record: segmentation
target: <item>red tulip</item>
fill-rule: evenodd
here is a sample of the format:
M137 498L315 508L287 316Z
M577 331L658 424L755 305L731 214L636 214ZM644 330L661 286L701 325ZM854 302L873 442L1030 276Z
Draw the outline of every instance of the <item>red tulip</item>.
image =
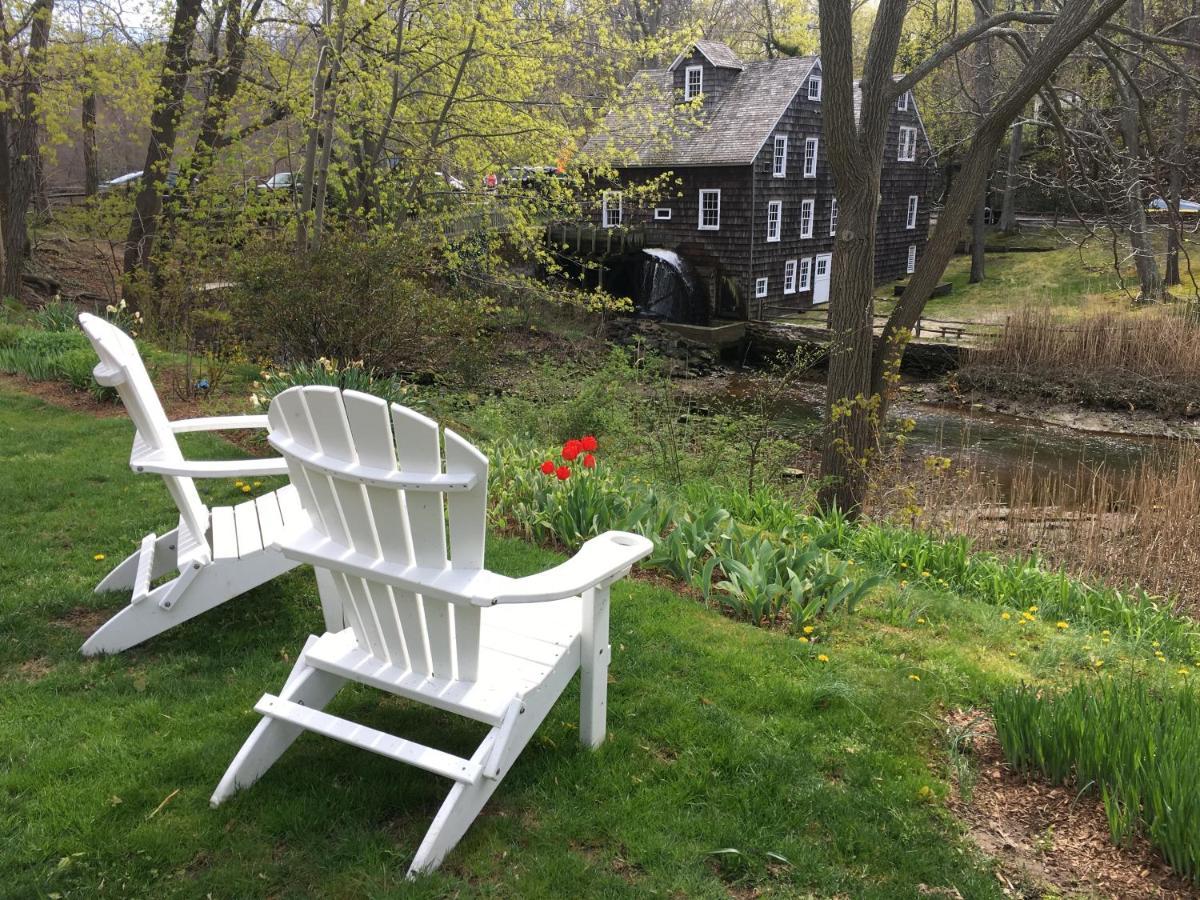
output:
M543 474L550 475L555 473L555 463L551 460L546 460L540 465L540 470Z
M564 444L561 454L564 460L570 462L576 459L583 448L581 442L575 439L571 439Z
M571 474L569 466L562 465L557 468L556 473L558 480L563 481L567 480Z
M596 461L594 456L590 453L585 455L583 462L583 466L586 468L591 469L596 466Z
M586 435L581 439L580 443L583 450L587 452L592 452L596 450L598 446L597 439L591 435Z

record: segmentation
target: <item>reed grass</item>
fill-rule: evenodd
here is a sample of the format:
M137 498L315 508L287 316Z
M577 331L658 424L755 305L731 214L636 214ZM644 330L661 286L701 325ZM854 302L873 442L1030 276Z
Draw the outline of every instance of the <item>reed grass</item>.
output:
M1058 695L1028 686L1002 689L993 704L997 735L1009 763L1020 771L1041 773L1054 783L1073 784L1101 795L1113 842L1124 845L1135 834L1143 834L1176 872L1200 885L1200 832L1194 827L1200 812L1200 770L1195 763L1195 740L1200 731L1200 696L1192 685L1164 687L1122 676L1085 681Z

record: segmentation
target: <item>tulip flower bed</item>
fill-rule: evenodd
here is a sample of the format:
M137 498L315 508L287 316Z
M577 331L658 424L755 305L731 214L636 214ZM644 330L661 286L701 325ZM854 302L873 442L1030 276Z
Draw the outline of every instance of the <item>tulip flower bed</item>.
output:
M1039 773L1055 784L1075 784L1081 791L1094 790L1102 799L1113 841L1123 845L1133 834L1143 834L1177 872L1200 884L1200 769L1196 762L1196 743L1200 730L1200 696L1190 683L1168 688L1148 686L1145 681L1122 676L1087 680L1058 695L1025 685L1001 691L993 705L997 734L1009 764L1023 771Z

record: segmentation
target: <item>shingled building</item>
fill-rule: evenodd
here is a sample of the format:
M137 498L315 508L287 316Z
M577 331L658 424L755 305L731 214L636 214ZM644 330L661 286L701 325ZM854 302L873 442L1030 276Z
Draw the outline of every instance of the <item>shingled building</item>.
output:
M596 224L603 228L644 228L645 246L675 253L695 271L710 312L723 316L762 317L810 308L828 301L833 244L838 218L834 187L823 140L821 63L817 56L744 62L724 43L699 40L665 69L639 71L621 101L583 148L584 157L611 159L618 175L596 209ZM907 92L894 107L885 150L874 274L878 283L912 272L928 235L933 167L932 152L913 98ZM652 204L635 201L630 186L669 174L670 186Z

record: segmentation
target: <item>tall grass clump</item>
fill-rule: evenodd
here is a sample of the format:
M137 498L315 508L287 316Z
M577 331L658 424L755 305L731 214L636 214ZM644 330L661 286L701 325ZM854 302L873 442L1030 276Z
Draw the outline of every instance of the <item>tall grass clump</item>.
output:
M1008 762L1019 771L1040 773L1056 784L1071 784L1100 794L1113 840L1123 845L1134 835L1143 834L1176 872L1200 885L1200 767L1196 763L1196 743L1200 730L1200 695L1192 685L1156 686L1129 677L1110 677L1082 682L1064 693L1052 694L1027 685L1003 690L993 703L997 734Z
M1200 323L1175 311L1149 310L1133 313L1101 313L1066 322L1044 309L1025 307L1014 313L989 344L973 352L966 367L957 376L961 387L1005 394L1025 394L1106 409L1149 409L1168 414L1192 414L1200 382Z

